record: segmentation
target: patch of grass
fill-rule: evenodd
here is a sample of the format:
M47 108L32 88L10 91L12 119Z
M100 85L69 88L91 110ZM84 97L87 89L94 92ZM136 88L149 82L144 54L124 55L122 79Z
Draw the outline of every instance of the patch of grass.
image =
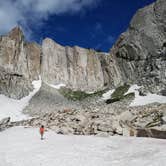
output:
M124 85L119 87L115 90L111 96L113 98L122 98L127 91L129 90L130 86L126 84Z
M106 104L110 104L121 100L118 98L112 98L114 99L110 99L106 100Z
M97 91L93 93L90 94L83 91L74 91L68 88L64 88L64 87L59 90L61 94L65 97L70 100L76 101L80 101L85 99L89 97L102 96L104 92L105 94L106 90L105 88L105 90Z
M123 99L133 99L135 97L135 93L131 92L133 93L130 93L126 95L123 96Z
M106 100L107 105L108 104L120 101L121 100L126 99L130 100L128 99L133 99L135 97L135 93L130 93L126 95L121 97L113 98Z
M123 95L129 90L130 86L126 84L124 85L119 87L115 90L111 96L111 99L109 99L105 102L108 104L112 103L125 99L131 99L135 97L135 93L130 93L126 95Z

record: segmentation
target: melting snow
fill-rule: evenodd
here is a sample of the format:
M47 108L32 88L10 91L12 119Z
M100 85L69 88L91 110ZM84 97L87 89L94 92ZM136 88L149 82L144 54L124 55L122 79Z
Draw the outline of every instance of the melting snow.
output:
M107 100L110 99L112 94L115 90L109 90L109 91L103 94L102 97L103 100Z
M157 102L160 103L166 103L166 96L163 96L155 94L148 93L146 96L141 96L140 97L139 92L138 90L142 87L135 85L134 85L130 87L128 91L125 95L129 93L130 93L134 92L135 94L135 98L130 105L131 106L139 106L148 104Z
M17 127L15 128L11 128L1 133L0 140L0 165L3 166L134 166L161 166L165 165L166 161L166 145L165 140L160 140L148 138L136 138L118 137L102 138L91 136L72 136L58 135L51 131L47 132L44 140L40 140L39 131L35 128L29 128Z
M66 85L62 83L60 84L55 85L46 83L47 85L51 87L56 89L60 89L61 87L65 87Z
M7 117L11 117L11 121L17 121L29 118L28 116L22 113L23 109L27 106L30 100L37 92L40 89L41 85L41 79L37 80L39 81L34 81L32 82L34 89L33 91L29 93L29 95L19 100L14 99L7 97L3 95L0 95L0 107L1 105L0 112L0 119L6 118Z

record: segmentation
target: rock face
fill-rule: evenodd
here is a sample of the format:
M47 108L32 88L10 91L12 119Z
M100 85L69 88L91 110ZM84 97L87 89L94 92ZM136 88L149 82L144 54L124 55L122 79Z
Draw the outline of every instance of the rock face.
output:
M24 40L24 36L20 28L16 27L10 33L5 36L0 36L0 93L13 98L19 99L27 95L33 89L31 84L32 80L38 79L40 74L42 78L43 83L56 85L62 83L66 85L66 87L76 91L94 92L102 90L109 87L114 87L120 84L122 79L120 77L119 68L115 60L106 53L97 52L91 49L86 49L75 46L76 47L64 47L56 43L52 40L47 38L43 41L42 48L35 43L29 43Z
M50 39L45 39L43 42L42 49L42 53L43 53L41 70L42 80L47 83L50 84L58 84L62 83L66 84L67 87L73 89L73 90L90 91L97 91L102 89L108 85L110 80L109 75L109 73L105 71L103 64L101 63L106 63L108 62L107 58L108 54L106 53L100 53L93 50L86 49L82 48L76 46L72 48L70 47L64 47L56 43Z
M2 131L9 127L10 123L10 117L9 117L2 119L0 122L0 131Z
M139 10L133 18L127 31L122 34L111 50L110 54L98 52L91 49L86 49L75 46L76 47L63 47L52 40L47 38L43 41L42 48L38 45L34 43L28 43L24 41L24 37L22 31L18 27L13 29L8 35L0 37L0 93L15 98L20 98L27 95L32 88L31 81L38 78L40 74L44 83L53 85L62 83L72 90L89 92L93 92L105 89L106 88L112 88L125 83L134 84L134 83L145 86L145 90L166 95L166 7L166 0L159 0L154 3L144 8Z
M135 83L146 86L146 89L152 92L163 92L166 88L166 0L157 0L156 2L142 9L138 10L138 11L133 18L127 31L122 34L114 46L111 51L112 56L116 56L115 57L120 68L123 82Z
M41 51L40 46L34 43L26 43L24 40L24 36L20 28L16 26L10 33L5 36L1 36L0 39L0 93L1 93L13 98L21 98L24 96L28 95L29 91L32 90L31 80L38 79L38 78L40 71L40 57Z
M43 41L42 50L43 54L41 75L44 82L50 84L55 84L64 83L70 88L75 90L90 91L97 91L108 87L112 88L125 83L142 85L145 87L141 92L148 91L155 93L159 93L165 96L166 86L166 16L166 0L159 0L154 3L138 11L133 18L127 31L122 34L111 50L110 54L99 53L92 50L85 49L78 47L64 47L56 43L50 39L46 39Z

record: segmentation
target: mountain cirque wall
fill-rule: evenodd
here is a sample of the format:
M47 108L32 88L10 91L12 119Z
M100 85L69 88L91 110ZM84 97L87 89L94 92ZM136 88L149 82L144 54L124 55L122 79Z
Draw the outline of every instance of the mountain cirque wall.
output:
M19 99L29 94L29 93L32 89L31 81L35 79L38 79L38 77L40 73L40 61L41 49L39 45L35 43L28 43L24 41L24 36L20 28L16 27L10 32L5 36L1 36L0 39L0 93L10 97Z
M156 2L137 11L137 12L133 18L127 31L121 35L111 50L110 54L97 52L93 50L86 49L78 47L65 47L61 46L50 39L46 39L43 41L42 48L43 59L41 67L41 73L43 81L49 84L55 84L64 83L70 88L75 90L90 91L97 91L108 87L113 88L125 83L143 85L144 87L143 91L149 91L153 93L159 93L165 96L166 88L166 0L157 0Z
M127 31L122 34L114 46L111 51L111 55L116 57L116 60L120 69L123 82L136 83L140 85L144 85L148 91L155 92L159 92L164 95L166 88L166 0L159 0L154 3L144 8L137 11L137 12L131 21L130 25Z
M110 85L114 86L120 83L118 68L115 66L113 59L110 63L109 53L103 53L97 52L91 49L85 49L77 46L73 47L64 47L56 43L52 40L47 38L43 41L42 48L42 56L41 75L43 81L49 84L57 84L61 83L65 84L69 88L75 90L79 90L88 92L92 92L102 90ZM113 69L112 72L109 72L109 68L110 64Z
M40 46L34 43L28 43L24 41L24 37L22 31L17 27L12 30L9 34L0 37L0 93L13 98L20 98L27 95L32 89L31 81L35 79L38 79L41 74L42 81L46 84L65 84L67 88L78 91L94 92L109 88L113 88L125 83L142 85L146 88L144 90L165 95L166 89L166 0L157 0L156 2L138 11L133 18L127 31L121 35L109 53L103 53L90 49L85 49L77 46L73 47L63 47L52 40L47 38L44 40L42 46Z
M24 40L24 36L20 28L16 27L10 33L5 36L0 36L0 93L10 97L19 99L27 95L32 89L32 80L38 79L40 74L42 79L43 83L56 85L61 83L65 84L67 88L74 90L90 92L95 92L106 88L110 86L114 87L119 84L121 80L119 74L118 67L113 59L111 59L108 53L97 52L91 49L85 49L77 46L73 47L64 47L58 44L52 40L47 38L43 42L42 47L41 47L35 43L29 43Z

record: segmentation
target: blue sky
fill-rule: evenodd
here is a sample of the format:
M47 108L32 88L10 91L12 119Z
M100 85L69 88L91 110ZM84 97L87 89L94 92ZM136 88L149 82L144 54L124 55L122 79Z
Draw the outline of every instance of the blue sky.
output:
M104 51L109 51L109 50L120 34L126 30L132 17L138 9L143 7L155 1L155 0L83 0L38 0L35 4L35 0L8 0L8 3L0 1L0 24L5 26L0 28L0 33L5 33L15 25L21 25L26 34L28 39L37 41L39 44L44 38L49 37L63 45L68 45L72 46L76 45L87 48L93 48L98 49ZM9 11L8 8L10 8L10 13Z

